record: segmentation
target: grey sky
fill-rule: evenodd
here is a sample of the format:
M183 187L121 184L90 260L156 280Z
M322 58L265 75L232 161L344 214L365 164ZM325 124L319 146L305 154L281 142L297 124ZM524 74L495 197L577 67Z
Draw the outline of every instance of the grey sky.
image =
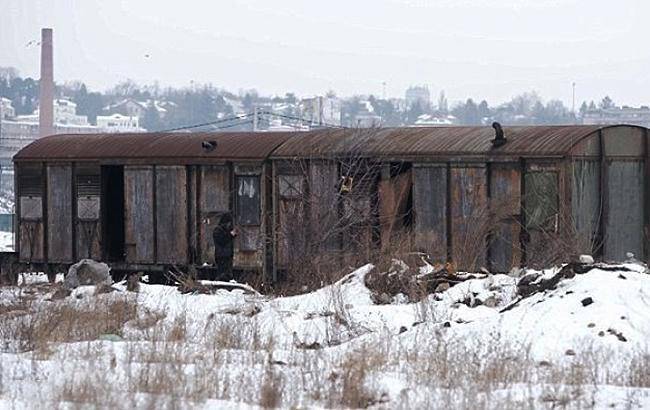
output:
M189 85L191 80L232 89L256 88L265 95L292 91L300 95L319 94L333 88L339 95L370 93L381 95L383 81L387 82L387 96L401 96L409 84L428 84L435 95L443 88L451 101L473 97L497 104L522 91L538 90L546 99L557 98L571 104L571 82L577 82L577 100L597 99L608 93L616 102L633 105L650 104L649 0L365 0L299 1L295 0L179 1L147 0L0 0L0 66L16 66L22 74L38 77L38 47L24 47L29 40L38 39L41 26L54 28L56 81L82 80L95 89L103 89L128 77L143 84L158 80L163 85Z

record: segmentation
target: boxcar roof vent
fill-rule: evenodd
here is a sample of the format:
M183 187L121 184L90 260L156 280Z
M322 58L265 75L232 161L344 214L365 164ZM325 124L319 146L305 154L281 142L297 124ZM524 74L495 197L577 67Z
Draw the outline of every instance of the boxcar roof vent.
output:
M209 141L204 141L201 143L202 147L206 152L210 152L216 149L217 143L215 140L211 140Z
M500 123L498 122L493 122L492 125L495 131L495 137L492 141L491 139L493 149L504 145L507 141L505 137L504 132Z

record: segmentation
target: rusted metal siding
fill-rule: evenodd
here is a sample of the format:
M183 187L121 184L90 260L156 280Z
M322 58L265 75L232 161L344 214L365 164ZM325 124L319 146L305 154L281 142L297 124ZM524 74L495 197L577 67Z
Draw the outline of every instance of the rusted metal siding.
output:
M154 169L150 166L126 166L124 170L125 198L125 237L126 261L133 263L154 263L154 249L155 242L154 231Z
M158 263L177 264L183 264L187 262L188 239L187 232L188 221L187 206L187 178L186 167L180 166L157 166L156 171L156 197L157 201L156 212L156 250Z
M521 252L520 239L521 223L520 219L521 205L521 172L518 165L493 164L490 170L490 212L493 218L492 231L490 235L489 253L490 263L490 269L495 272L507 272L521 263Z
M644 179L644 166L642 161L607 161L607 200L608 206L604 231L604 256L605 260L620 261L626 259L625 252L632 252L636 257L643 258L643 244L644 206L643 201Z
M54 135L39 139L21 150L14 158L15 161L44 160L48 161L59 160L144 160L149 159L158 162L167 158L193 160L263 160L278 146L291 137L294 133L286 132L250 133L179 133L89 134ZM202 145L205 141L214 141L217 147L212 150L205 150Z
M416 128L346 129L313 131L305 133L298 133L295 138L286 141L273 152L270 158L290 158L302 156L317 158L348 155L352 152L368 156L415 157L429 157L433 155L452 157L459 155L498 156L526 155L533 156L565 156L573 147L584 139L594 135L601 126L547 126L509 127L503 127L508 142L500 148L493 148L491 142L494 137L494 130L490 127L450 127Z
M212 234L217 225L222 214L230 211L230 199L231 195L230 180L230 171L228 167L224 166L216 166L204 165L200 167L200 186L199 201L200 223L200 260L205 263L214 264L214 246Z
M598 161L591 160L581 160L575 159L570 162L569 168L572 176L571 206L572 226L574 231L575 239L576 252L580 254L594 254L599 247L598 230L602 220L601 209L600 182L600 165Z
M447 258L447 188L447 166L427 167L415 165L412 170L413 182L413 188L414 237L416 247L428 253L435 262L445 262Z
M474 271L486 265L486 242L489 226L489 210L487 204L487 176L485 167L451 167L450 172L450 192L451 226L452 247L451 258L460 270Z
M70 163L65 165L47 165L47 250L49 262L72 262L74 242L72 232L73 225L72 220L72 167Z

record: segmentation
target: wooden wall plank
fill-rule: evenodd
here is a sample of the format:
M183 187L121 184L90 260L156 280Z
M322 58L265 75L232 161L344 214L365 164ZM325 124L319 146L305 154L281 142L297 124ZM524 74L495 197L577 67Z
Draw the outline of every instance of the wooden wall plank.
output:
M429 254L434 261L444 263L447 259L447 171L447 167L432 167L414 166L412 171L413 183L414 238L416 247Z
M602 219L601 210L600 181L600 165L598 161L594 160L573 160L569 166L572 174L571 203L572 227L575 237L576 252L580 254L594 254L597 249L600 246L598 236L599 225Z
M72 194L72 168L71 164L61 165L47 165L47 222L48 220L47 238L48 262L67 263L72 262L73 253L72 218L73 201Z
M187 260L187 217L187 173L185 166L156 166L156 196L157 200L156 213L156 219L157 227L156 232L157 262L171 264L185 264Z
M521 174L518 164L509 165L501 164L492 164L490 172L490 212L494 220L490 237L489 251L490 263L490 269L495 272L507 272L520 265L521 261L520 232L521 228L520 220L521 204L520 180Z
M606 225L604 231L604 259L615 261L624 261L626 252L632 252L638 258L643 259L643 204L644 170L643 161L608 161L607 178L608 214L606 218Z
M486 264L486 239L490 223L487 202L487 179L485 167L452 167L450 171L451 195L451 217L452 259L459 270L468 271L475 271Z
M217 224L222 213L230 211L231 196L230 179L230 170L225 166L215 166L205 165L200 167L200 173L199 212L200 221L199 244L199 261L202 263L214 264L214 245L212 237L212 233Z
M125 166L124 172L125 194L125 235L126 261L134 263L154 263L154 231L153 227L154 221L153 208L153 166Z

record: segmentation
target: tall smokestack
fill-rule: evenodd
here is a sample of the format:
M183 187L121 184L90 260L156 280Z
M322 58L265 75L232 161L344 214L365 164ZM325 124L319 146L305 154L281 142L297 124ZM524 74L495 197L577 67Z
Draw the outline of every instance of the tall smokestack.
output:
M54 126L53 104L54 92L53 69L53 31L49 28L43 28L41 35L41 69L40 86L39 109L39 136L41 137L53 134Z

